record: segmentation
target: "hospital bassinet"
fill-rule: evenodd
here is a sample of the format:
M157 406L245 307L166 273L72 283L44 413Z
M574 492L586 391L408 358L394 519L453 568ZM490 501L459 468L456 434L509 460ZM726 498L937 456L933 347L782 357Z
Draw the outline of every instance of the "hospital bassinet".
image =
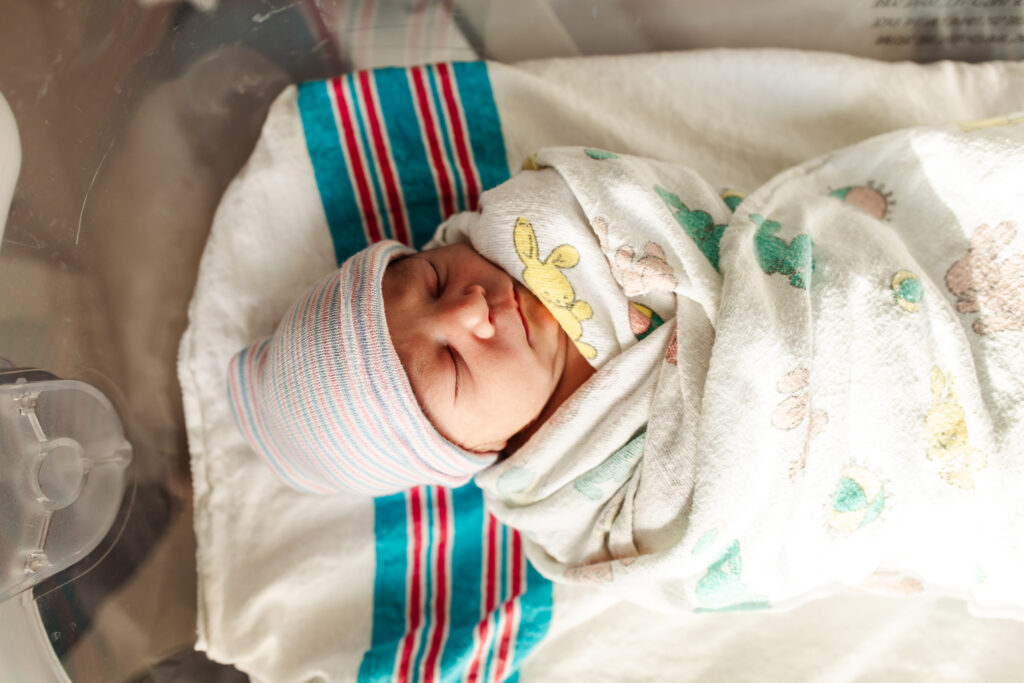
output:
M10 381L0 383L0 398L22 401L1 428L23 421L37 397L57 396L54 421L73 423L56 442L44 417L36 441L4 439L3 465L11 471L23 456L54 471L19 478L0 470L0 485L38 485L38 490L0 489L3 551L22 573L2 586L13 593L0 605L0 680L159 681L176 674L198 680L244 680L245 675L194 652L197 603L192 483L176 359L202 251L220 197L257 142L268 108L286 85L383 67L489 60L499 67L528 60L713 48L782 48L827 51L891 61L1024 59L1024 9L1010 2L833 2L509 1L239 0L60 2L5 1L0 24L0 90L13 115L0 118L0 277L0 356ZM697 680L751 680L775 674L808 680L845 680L897 671L907 680L1010 678L1019 667L1020 624L973 620L957 604L919 600L902 603L845 596L822 606L785 615L651 628L651 616L615 602L555 600L517 602L502 622L500 595L492 596L490 631L469 638L491 638L475 668L448 668L439 649L436 669L424 665L433 652L425 640L378 667L356 668L363 677L522 677L555 680L568 676L643 680L654 672ZM399 71L414 84L421 77L428 110L446 116L446 81L465 102L481 96L480 65ZM79 515L83 531L67 547L51 546L38 520ZM30 539L16 548L14 531L27 528L12 502L24 493L25 509L42 510ZM531 77L550 86L558 81L550 62L535 62L502 78ZM480 520L476 527L509 555L516 553L514 534ZM222 648L217 657L259 674L260 656ZM337 80L364 107L382 99L358 99L367 75ZM106 466L119 470L98 489L103 510L85 500ZM828 115L832 103L807 99L807 121ZM554 109L525 114L522 126L541 126L558 112ZM545 631L552 609L572 615L573 624ZM437 142L436 154L459 157L457 136ZM570 131L554 126L549 143L575 144ZM999 101L1001 93L962 91L963 99ZM513 582L540 579L508 572L503 590L516 597ZM870 89L850 81L850 92L869 98ZM525 132L507 143L512 148L533 139ZM871 122L848 121L851 136ZM681 641L676 649L662 648L666 636ZM782 87L787 74L764 72ZM487 116L473 116L472 125L487 125ZM32 551L47 550L48 567ZM376 71L376 88L391 77Z

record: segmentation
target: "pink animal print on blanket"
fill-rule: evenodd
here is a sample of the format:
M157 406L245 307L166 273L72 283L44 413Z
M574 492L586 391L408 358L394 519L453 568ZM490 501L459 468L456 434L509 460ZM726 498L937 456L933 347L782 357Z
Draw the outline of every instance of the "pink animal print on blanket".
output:
M608 227L606 219L596 216L592 221L592 226L616 280L621 285L625 296L633 296L651 291L673 291L678 281L671 266L666 260L664 249L656 243L648 241L645 246L643 255L637 256L634 247L628 244L621 245L613 251L608 240Z
M783 376L778 382L776 388L779 393L787 396L776 407L772 414L771 423L775 428L788 431L794 429L809 418L803 450L800 456L790 464L789 473L790 479L795 479L806 466L811 441L824 430L828 422L828 413L822 410L810 410L809 384L810 372L805 368L796 368Z
M978 335L1024 328L1024 255L1018 253L998 261L999 254L1016 236L1016 227L1012 222L1004 221L994 227L984 224L974 230L968 252L951 266L945 276L946 285L956 298L955 308L962 313L981 313L971 327Z

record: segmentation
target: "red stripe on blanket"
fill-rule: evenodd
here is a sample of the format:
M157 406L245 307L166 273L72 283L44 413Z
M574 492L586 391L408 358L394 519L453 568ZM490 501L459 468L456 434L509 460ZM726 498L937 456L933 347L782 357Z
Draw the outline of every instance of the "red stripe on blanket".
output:
M434 681L438 674L439 658L447 637L450 600L449 549L450 513L450 491L443 487L433 487L436 493L435 498L437 529L435 552L434 618L429 647L423 662L423 681Z
M395 679L401 683L406 683L410 676L410 669L419 632L423 610L422 598L423 564L422 560L423 546L423 516L420 486L408 491L407 496L409 510L408 514L410 551L410 569L407 580L406 603L408 607L408 614L405 634L400 647L400 656Z
M453 78L448 64L443 63L436 66L440 78L443 96L450 124L451 136L455 145L457 158L464 183L467 210L476 210L477 202L480 192L480 181L469 151L468 129L464 121L464 113L460 102L453 86Z
M427 140L428 153L436 185L442 219L455 213L456 209L450 174L439 140L439 133L436 118L432 112L432 104L426 90L423 71L423 67L414 67L409 70L412 81L416 104L422 129L422 135Z
M491 645L492 655L487 675L485 679L488 683L497 683L502 680L498 672L505 668L499 660L498 653L502 639L505 635L507 624L504 612L500 609L496 608L494 614L495 627L494 641Z
M488 637L488 631L487 626L488 618L484 617L478 624L474 632L474 639L470 662L467 667L465 675L463 679L466 683L476 683L479 677L479 671L482 655L486 641Z
M518 624L520 612L519 596L523 594L522 577L522 566L523 560L521 538L517 531L512 530L510 534L510 559L508 569L510 576L509 593L503 607L503 628L496 660L495 681L502 681L506 677L510 660L514 651L515 636L518 631Z
M490 660L487 670L484 674L484 681L496 681L497 661L495 650L504 627L503 616L499 608L501 603L501 590L504 573L502 565L504 548L501 543L502 529L496 518L488 514L488 533L491 552L488 562L488 582L486 594L486 606L491 633L486 649L491 653Z
M486 585L485 589L486 601L485 606L489 615L496 607L497 587L499 578L497 565L499 548L497 538L499 532L497 519L488 513L487 518L487 542L488 548Z
M486 671L481 676L481 668L485 665L486 655L491 645L491 623L495 615L497 574L497 555L498 550L497 537L498 530L496 518L487 513L484 531L481 620L478 624L474 636L474 648L464 681L474 683L486 675Z
M354 180L367 241L371 243L383 239L376 205L369 187L367 171L356 135L353 114L349 108L354 104L345 94L342 76L331 80L332 90L342 137L342 146L348 166L350 177Z
M362 71L357 75L361 100L370 132L373 146L373 155L378 177L383 181L388 209L394 238L407 245L412 245L404 202L392 159L380 113L375 85L369 71Z

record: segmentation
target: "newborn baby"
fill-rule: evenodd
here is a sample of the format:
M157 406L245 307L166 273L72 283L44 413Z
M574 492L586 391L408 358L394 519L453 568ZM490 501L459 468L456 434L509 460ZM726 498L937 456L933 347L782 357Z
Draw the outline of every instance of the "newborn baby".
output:
M593 371L543 304L527 288L463 243L418 252L388 240L363 250L346 261L339 270L313 286L289 309L274 335L258 341L237 355L232 364L230 391L236 419L248 441L289 484L301 490L324 493L342 491L383 496L420 484L459 485L499 456L520 446Z

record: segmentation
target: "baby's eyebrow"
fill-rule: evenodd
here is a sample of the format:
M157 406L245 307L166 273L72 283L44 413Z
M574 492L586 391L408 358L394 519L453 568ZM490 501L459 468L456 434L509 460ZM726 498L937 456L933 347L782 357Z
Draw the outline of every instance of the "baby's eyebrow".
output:
M429 262L418 254L413 254L392 262L388 267L395 269L399 288L404 296L408 296L422 286L429 287L430 283L424 281L428 275L419 272L423 265L416 265L424 263L429 267Z
M412 261L414 260L422 264L425 264L431 274L435 277L439 285L440 281L440 277L437 268L431 260L419 254L412 255L409 260Z

